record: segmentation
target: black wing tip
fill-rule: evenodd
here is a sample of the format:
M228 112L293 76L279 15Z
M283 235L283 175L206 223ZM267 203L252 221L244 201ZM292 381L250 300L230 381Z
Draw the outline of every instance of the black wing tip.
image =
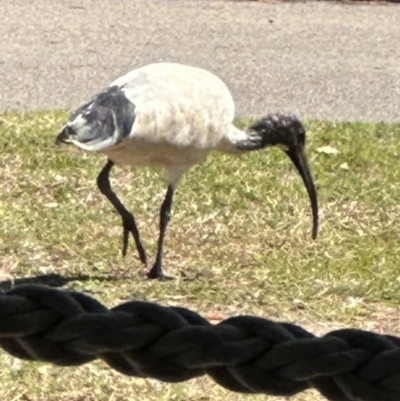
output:
M68 139L70 135L69 136L69 131L68 126L64 126L63 128L57 136L55 140L55 145L60 145L65 144L70 142Z

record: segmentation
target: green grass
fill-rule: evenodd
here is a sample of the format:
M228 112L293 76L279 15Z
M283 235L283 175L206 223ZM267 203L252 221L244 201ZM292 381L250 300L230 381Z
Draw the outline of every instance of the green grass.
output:
M400 184L400 129L399 125L356 123L307 122L308 136L307 153L318 190L321 226L317 241L311 241L311 216L308 198L300 178L285 155L276 149L249 154L240 158L215 154L202 165L194 168L186 175L178 188L166 241L165 270L177 280L166 282L146 281L132 245L125 260L120 256L121 234L120 219L96 188L96 177L106 159L102 156L90 155L71 147L55 147L54 139L67 115L63 112L18 114L7 113L0 116L0 168L1 176L0 207L0 281L12 280L54 273L70 279L66 287L91 294L109 306L133 299L153 301L161 304L186 306L206 316L248 314L295 322L316 333L322 333L338 327L349 326L400 334L398 319L400 299ZM0 352L0 400L102 400L137 400L265 400L271 398L242 396L225 391L204 378L184 384L167 385L150 380L125 378L97 362L75 369L60 369L49 365L20 362ZM156 173L149 170L135 170L123 167L112 170L112 185L127 207L134 212L151 263L155 256L159 210L166 188ZM334 146L341 153L334 155L317 152L318 147ZM297 401L321 399L310 392L293 398Z

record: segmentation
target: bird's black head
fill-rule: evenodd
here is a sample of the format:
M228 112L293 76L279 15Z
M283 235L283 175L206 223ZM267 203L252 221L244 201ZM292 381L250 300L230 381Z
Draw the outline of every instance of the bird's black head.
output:
M313 219L312 239L315 239L318 231L318 207L317 196L311 173L308 164L306 155L304 151L306 138L306 132L302 124L296 116L292 115L276 114L272 114L259 120L250 127L249 131L255 133L261 142L261 147L274 146L281 148L286 153L293 163L301 176L309 194L312 209Z
M297 117L293 115L283 114L271 114L259 120L250 127L250 131L256 131L260 136L262 143L262 147L271 146L276 146L282 148L285 152L295 148L303 148L305 144L305 139L306 135L304 127Z

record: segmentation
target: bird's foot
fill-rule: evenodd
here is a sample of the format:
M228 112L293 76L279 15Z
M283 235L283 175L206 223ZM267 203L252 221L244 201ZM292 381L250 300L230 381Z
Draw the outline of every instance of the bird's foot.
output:
M174 277L166 276L163 272L161 266L162 265L155 264L152 268L147 274L147 278L150 279L158 279L164 281L170 280L174 280Z
M147 258L146 253L142 245L137 227L134 218L132 214L127 214L129 215L124 216L122 221L123 229L123 235L122 256L124 257L126 256L128 244L129 233L131 233L135 242L138 253L139 258L143 265L147 266Z

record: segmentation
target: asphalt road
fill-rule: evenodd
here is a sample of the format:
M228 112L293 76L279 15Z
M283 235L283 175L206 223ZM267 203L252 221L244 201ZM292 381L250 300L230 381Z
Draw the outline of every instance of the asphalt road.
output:
M347 120L400 121L400 4L374 4L350 5L328 2L234 2L219 0L61 0L0 0L0 110L24 109L74 108L117 77L138 66L154 61L174 61L203 67L212 71L225 80L234 95L238 115L261 115L271 111L289 110L309 118Z

